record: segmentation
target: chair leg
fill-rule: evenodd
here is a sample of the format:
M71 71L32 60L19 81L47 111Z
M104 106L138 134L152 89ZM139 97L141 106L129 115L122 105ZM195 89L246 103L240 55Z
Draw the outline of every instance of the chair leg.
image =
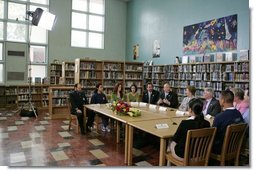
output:
M68 129L70 132L72 122L72 118L70 117L69 121L69 125Z

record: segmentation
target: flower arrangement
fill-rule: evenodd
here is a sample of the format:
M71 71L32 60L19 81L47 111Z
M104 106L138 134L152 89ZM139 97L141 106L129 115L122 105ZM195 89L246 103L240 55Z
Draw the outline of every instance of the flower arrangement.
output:
M117 115L128 115L132 117L136 117L141 115L141 111L137 109L132 107L127 103L123 101L113 101L113 103L111 105L111 110L115 112L116 112Z

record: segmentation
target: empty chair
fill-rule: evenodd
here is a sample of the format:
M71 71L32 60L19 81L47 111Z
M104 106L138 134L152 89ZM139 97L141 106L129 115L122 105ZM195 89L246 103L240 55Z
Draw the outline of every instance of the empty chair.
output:
M246 122L241 124L232 124L227 126L227 128L223 142L221 154L219 154L211 153L211 158L219 161L221 166L224 166L226 161L233 160L234 158L234 162L235 166L238 166L239 164L239 158L241 147L245 133L247 126Z
M216 130L215 126L211 128L204 128L200 129L188 130L187 135L185 146L184 160L182 161L181 161L177 159L172 156L171 152L167 153L166 155L166 159L168 162L173 164L177 166L207 166L208 164L209 159L213 142L215 136Z

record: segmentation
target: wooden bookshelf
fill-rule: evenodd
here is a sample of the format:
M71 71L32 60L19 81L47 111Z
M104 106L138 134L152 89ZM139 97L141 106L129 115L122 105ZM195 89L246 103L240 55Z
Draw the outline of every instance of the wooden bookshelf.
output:
M125 93L127 93L130 91L130 87L133 83L134 84L136 85L138 89L137 92L140 94L144 93L143 92L143 63L139 62L125 62L124 67L124 83Z
M49 87L49 114L51 119L64 119L69 117L70 112L67 105L70 91L74 90L73 87Z
M74 85L75 81L75 62L62 62L62 76L64 80L64 84L67 85Z
M51 63L50 66L50 84L56 85L59 84L60 77L62 76L62 64L55 63Z

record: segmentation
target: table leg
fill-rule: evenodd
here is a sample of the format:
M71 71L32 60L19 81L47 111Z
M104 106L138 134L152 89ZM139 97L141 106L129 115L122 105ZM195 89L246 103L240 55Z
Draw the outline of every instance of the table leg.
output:
M128 138L129 134L128 136L129 132L129 127L127 123L125 125L125 159L124 163L127 164L128 160Z
M117 133L116 138L117 143L120 143L120 122L118 121L116 121L117 126L116 130L117 129L116 135Z
M83 110L84 116L84 131L87 132L86 128L87 114L87 109L88 108L84 107L84 112Z
M132 157L133 143L133 127L129 125L128 133L129 131L128 136L128 148L127 146L128 150L128 155L127 153L128 157L128 166L131 166L132 164Z
M159 156L160 154L159 159L159 166L164 166L165 164L165 159L166 145L166 139L162 138L160 140L160 152Z

